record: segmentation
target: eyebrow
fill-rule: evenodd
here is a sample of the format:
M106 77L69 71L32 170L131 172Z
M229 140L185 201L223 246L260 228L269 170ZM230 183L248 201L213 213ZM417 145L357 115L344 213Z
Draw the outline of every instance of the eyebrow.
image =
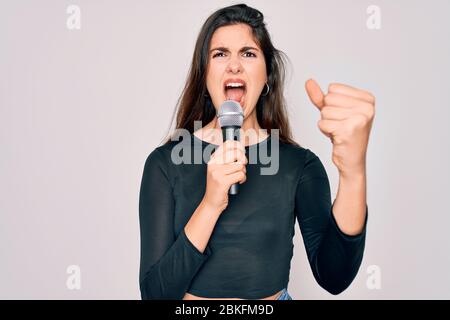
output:
M240 53L244 52L248 50L254 50L259 51L259 49L254 47L248 46L243 46L239 51ZM210 53L216 50L226 52L230 52L230 50L228 48L224 47L217 47L210 50Z

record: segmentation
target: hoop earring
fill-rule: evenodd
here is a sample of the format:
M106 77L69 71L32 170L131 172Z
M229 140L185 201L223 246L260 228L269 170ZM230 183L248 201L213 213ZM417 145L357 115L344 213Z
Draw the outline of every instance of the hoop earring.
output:
M267 82L265 84L267 87L266 93L265 94L261 94L261 96L267 96L270 90L270 87Z

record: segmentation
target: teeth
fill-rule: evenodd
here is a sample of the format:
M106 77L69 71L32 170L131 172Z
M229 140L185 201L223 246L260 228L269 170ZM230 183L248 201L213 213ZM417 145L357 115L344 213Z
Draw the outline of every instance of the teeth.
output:
M241 83L230 83L226 85L227 89L229 87L241 87L245 86Z

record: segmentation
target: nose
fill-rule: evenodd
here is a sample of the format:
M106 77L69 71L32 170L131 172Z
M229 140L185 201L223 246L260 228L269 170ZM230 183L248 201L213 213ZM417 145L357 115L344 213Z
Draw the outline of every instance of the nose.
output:
M230 72L234 74L242 72L242 66L237 58L232 58L229 63L227 67L227 72Z

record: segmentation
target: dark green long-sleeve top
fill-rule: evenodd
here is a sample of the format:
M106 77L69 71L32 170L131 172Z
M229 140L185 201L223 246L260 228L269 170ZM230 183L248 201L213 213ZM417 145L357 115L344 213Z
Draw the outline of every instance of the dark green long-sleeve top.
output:
M179 141L172 141L155 149L147 158L144 167L139 198L139 209L141 244L140 274L139 279L142 299L182 299L186 292L199 296L211 298L231 298L258 299L273 295L288 285L293 249L294 224L298 221L311 270L318 284L332 294L338 294L347 288L356 276L363 257L367 220L367 207L364 228L361 234L353 236L344 234L338 227L333 215L329 182L325 169L318 157L311 150L290 144L273 142L274 135L257 144L246 147L247 163L247 181L240 186L238 195L229 195L229 204L219 217L205 251L201 253L186 236L184 227L204 196L206 184L207 160L216 147L190 134ZM261 168L271 169L272 174L262 174ZM278 166L275 165L276 154L278 154ZM272 157L272 162L268 163L268 157Z

